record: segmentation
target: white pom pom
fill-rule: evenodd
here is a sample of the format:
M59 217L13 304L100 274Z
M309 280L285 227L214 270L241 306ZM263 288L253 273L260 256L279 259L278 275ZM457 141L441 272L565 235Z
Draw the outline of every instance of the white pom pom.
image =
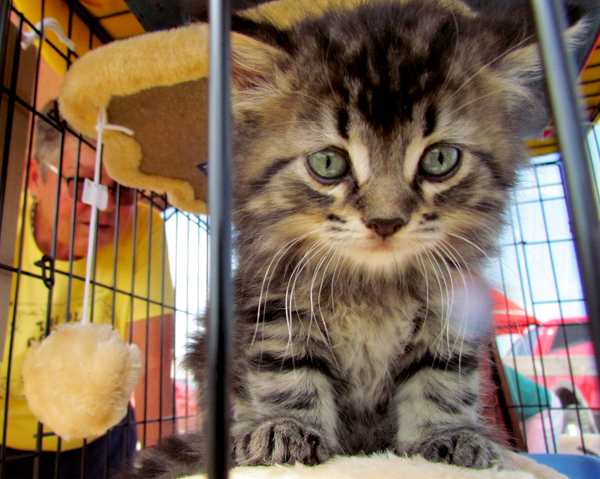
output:
M139 349L134 344L126 344L110 325L89 323L70 323L59 325L42 343L34 343L27 352L22 371L25 392L29 407L38 420L51 429L64 440L102 435L126 415L128 401L139 379L142 367Z

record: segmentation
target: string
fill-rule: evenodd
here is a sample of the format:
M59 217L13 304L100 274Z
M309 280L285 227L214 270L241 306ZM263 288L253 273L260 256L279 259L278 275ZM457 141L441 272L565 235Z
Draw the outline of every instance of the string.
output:
M101 161L103 146L103 134L104 130L113 130L121 132L131 136L134 134L133 130L117 125L107 124L107 116L105 108L100 108L98 114L97 123L95 128L97 132L95 167L93 185L96 191L92 198L91 202L84 201L92 206L89 232L84 291L83 308L81 324L89 322L88 316L89 300L89 288L91 281L92 264L95 262L95 246L97 231L98 204L100 200L97 191L100 187ZM84 188L84 197L85 195L85 190L88 186L87 182ZM119 234L116 230L113 234Z
M75 43L65 35L59 22L54 18L46 18L34 24L34 30L22 33L21 47L25 50L32 45L34 41L40 39L40 35L37 31L42 31L42 36L45 37L45 32L48 30L52 31L58 36L59 40L71 50L75 51L76 47Z

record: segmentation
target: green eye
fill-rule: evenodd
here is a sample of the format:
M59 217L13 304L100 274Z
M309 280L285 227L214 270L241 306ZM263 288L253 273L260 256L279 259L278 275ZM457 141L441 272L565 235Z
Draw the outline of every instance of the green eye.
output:
M455 170L459 163L460 157L460 151L458 148L451 146L437 146L427 150L420 159L419 170L422 175L433 179L446 176L447 175Z
M307 156L307 163L311 171L319 178L316 179L333 180L338 179L346 175L349 170L349 165L345 155L338 151L331 149L325 149Z

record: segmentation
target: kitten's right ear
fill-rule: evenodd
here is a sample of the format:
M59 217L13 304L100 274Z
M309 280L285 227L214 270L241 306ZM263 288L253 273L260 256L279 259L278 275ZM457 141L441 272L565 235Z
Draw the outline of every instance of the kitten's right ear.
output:
M285 59L287 54L280 50L258 40L236 33L232 33L231 39L232 61L232 87L234 91L260 87L270 84L275 80L276 64Z
M233 17L232 22L231 47L232 53L232 86L234 90L243 90L268 85L274 82L277 70L276 65L288 59L291 48L288 31L279 29L271 24L262 24L238 17Z

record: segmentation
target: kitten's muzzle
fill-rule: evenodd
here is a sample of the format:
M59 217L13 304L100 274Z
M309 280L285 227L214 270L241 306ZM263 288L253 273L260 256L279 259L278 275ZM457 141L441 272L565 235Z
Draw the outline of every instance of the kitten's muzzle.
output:
M384 239L394 234L404 226L407 222L406 218L399 217L387 219L382 218L378 218L368 219L366 223L367 228L372 230L379 235Z

